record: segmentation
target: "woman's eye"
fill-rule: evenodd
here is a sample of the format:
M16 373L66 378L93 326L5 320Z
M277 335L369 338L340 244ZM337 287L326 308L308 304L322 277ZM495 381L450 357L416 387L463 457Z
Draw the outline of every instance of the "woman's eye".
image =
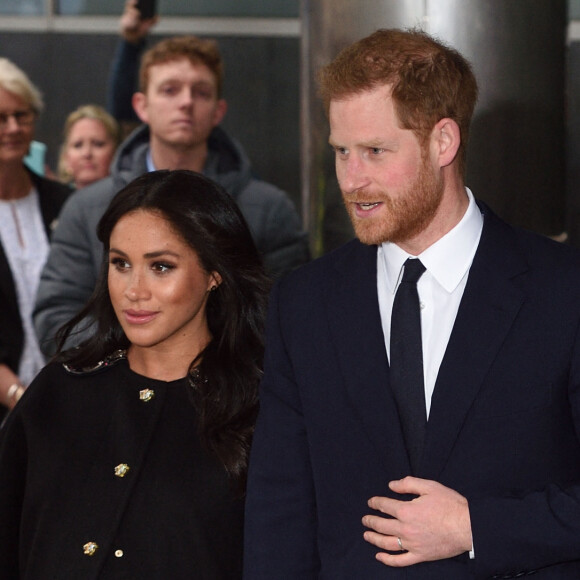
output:
M174 269L176 267L172 264L171 264L163 262L158 262L154 264L153 263L152 269L155 271L159 273L165 273Z
M118 257L117 257L110 259L110 264L118 270L124 270L130 267L127 261L122 258Z

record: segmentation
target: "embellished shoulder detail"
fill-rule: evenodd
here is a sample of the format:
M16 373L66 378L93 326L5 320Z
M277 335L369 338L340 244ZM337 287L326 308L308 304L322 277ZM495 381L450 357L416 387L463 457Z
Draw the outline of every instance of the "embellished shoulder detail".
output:
M203 385L207 384L209 382L207 378L202 377L200 370L196 367L188 373L188 378L190 386L194 389L199 389Z
M103 369L112 366L121 360L126 360L127 350L119 349L98 362L93 366L80 368L72 367L64 363L63 366L67 372L77 375L89 374Z

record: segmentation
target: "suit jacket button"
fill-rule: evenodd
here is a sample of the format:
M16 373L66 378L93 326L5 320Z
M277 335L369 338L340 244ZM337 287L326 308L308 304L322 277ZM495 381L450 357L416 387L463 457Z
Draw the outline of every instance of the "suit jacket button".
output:
M115 557L120 558L124 556L123 550L119 549L117 549L114 553Z
M98 548L98 545L94 542L91 541L84 544L83 549L84 554L89 556L93 556L96 552Z

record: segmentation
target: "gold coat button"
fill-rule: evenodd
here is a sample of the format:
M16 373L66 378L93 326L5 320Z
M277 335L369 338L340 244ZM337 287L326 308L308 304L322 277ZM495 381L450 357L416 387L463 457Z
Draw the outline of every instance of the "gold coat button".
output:
M155 394L153 390L148 388L140 391L139 394L140 400L144 402L148 402L153 398Z
M123 550L119 549L117 549L114 553L115 557L120 558L124 556Z
M129 472L130 468L127 464L123 463L118 465L114 468L115 477L116 476L122 478Z
M89 556L93 556L96 552L98 548L98 545L94 542L91 541L84 544L83 549L84 554Z

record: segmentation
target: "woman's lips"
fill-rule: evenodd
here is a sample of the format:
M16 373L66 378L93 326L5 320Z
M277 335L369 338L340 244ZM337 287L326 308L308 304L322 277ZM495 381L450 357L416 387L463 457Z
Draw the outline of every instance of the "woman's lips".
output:
M126 321L131 324L145 324L151 321L157 316L158 312L154 311L135 310L129 309L123 311Z

